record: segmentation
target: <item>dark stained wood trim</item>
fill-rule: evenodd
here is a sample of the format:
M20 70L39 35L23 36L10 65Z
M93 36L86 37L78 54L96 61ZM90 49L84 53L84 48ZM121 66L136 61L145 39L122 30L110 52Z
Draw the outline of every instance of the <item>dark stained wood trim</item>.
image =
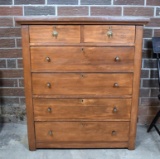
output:
M143 27L141 26L136 26L136 34L135 45L135 49L134 66L134 70L133 87L132 103L131 114L130 130L129 137L129 142L128 149L132 150L135 149L135 144L137 121L138 106L139 102L139 88L140 84L141 64L142 48L143 29Z
M23 56L24 73L24 77L25 83L24 81L25 86L25 90L26 104L27 115L28 135L29 148L30 150L34 150L36 149L35 140L34 120L33 114L32 97L32 89L31 78L31 74L30 69L31 71L30 60L30 55L29 38L29 29L28 25L22 25L22 38Z
M26 16L24 17L20 16L22 17L17 17L16 16L15 21L21 24L66 24L67 21L67 24L95 24L97 22L99 24L122 24L120 25L124 24L128 25L129 24L139 25L143 25L149 22L149 18L139 17L141 18L133 17L107 17L109 16L101 17L63 17L45 16Z

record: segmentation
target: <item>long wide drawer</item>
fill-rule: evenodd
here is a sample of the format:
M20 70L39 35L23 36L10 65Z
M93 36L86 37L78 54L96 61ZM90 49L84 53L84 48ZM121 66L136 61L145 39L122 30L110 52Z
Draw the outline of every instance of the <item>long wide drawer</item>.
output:
M103 141L101 142L110 141L128 141L129 126L129 122L35 122L35 126L36 140L38 142L70 142L68 141L75 142L86 142L91 141L89 142L94 142Z
M105 72L122 71L129 72L133 71L134 48L135 47L31 47L31 65L32 71L45 71L50 72L48 71L57 72L66 72L64 71L71 72Z
M68 121L88 120L101 121L105 121L110 120L110 121L114 119L118 121L119 120L130 120L131 99L33 99L34 111L34 117L35 121L51 121L55 120Z
M50 95L50 94L55 95L97 95L114 95L112 96L120 95L118 96L127 95L131 95L132 93L132 84L133 74L131 73L33 73L32 76L33 94L37 94Z
M29 27L30 39L30 43L36 44L37 43L44 43L42 44L49 43L80 43L80 26L78 25L55 25L57 26L49 25L32 25Z
M84 42L94 42L99 43L99 42L103 43L107 43L115 45L118 44L122 44L129 45L134 44L135 38L135 26L119 25L95 25L89 26L91 25L85 25L84 28Z

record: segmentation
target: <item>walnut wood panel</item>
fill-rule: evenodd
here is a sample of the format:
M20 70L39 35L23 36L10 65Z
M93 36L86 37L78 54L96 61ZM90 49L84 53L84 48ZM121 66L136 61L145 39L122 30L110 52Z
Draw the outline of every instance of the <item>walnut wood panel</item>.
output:
M43 71L48 72L99 72L103 72L124 71L129 72L133 71L134 53L134 47L32 47L31 50L31 59L32 71L34 72L38 71L39 72Z
M39 142L69 142L67 141L76 142L89 142L87 141L94 142L92 141L97 142L103 141L101 142L112 141L128 141L129 126L129 122L35 122L36 136L36 141Z
M91 25L93 26L88 25L84 25L84 42L93 42L100 43L100 42L116 44L116 43L129 44L134 43L135 37L135 26L117 25ZM112 32L112 36L110 37L108 37L108 31L110 31Z
M34 117L35 121L51 121L56 119L65 121L68 120L68 121L73 120L101 120L99 121L110 119L108 120L119 119L119 120L128 119L129 121L130 117L131 99L33 99L34 111Z
M123 73L125 74L119 73L114 73L116 74L110 73L33 73L32 76L33 90L33 94L52 94L57 95L55 94L68 95L75 95L73 94L84 95L82 94L89 95L87 94L93 95L97 94L102 95L131 95L132 93L132 80L133 76L132 73Z
M52 43L52 42L69 43L79 43L80 41L80 26L78 25L46 25L40 26L42 25L32 25L29 27L30 31L30 42L33 43L43 43L47 42ZM56 37L53 36L53 32L54 30L58 32L58 36ZM56 30L55 28L56 26Z

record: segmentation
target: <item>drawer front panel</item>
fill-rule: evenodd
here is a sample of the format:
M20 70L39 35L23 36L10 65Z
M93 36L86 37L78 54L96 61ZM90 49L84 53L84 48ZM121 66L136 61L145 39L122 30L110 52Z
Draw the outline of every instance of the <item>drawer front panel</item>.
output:
M66 142L70 141L75 142L83 142L92 141L96 142L101 141L126 141L128 140L129 126L129 122L35 122L36 141L39 142Z
M32 71L45 71L62 72L66 72L64 71L71 72L96 72L127 71L133 71L134 48L135 47L32 47L31 50L31 61Z
M33 94L40 94L45 95L49 94L56 95L104 95L131 95L132 93L132 84L133 74L129 73L120 74L120 73L111 74L109 73L34 73L32 74Z
M120 44L134 44L135 38L135 26L117 25L95 25L89 26L91 25L85 25L84 28L84 42L94 42L98 43L99 42L103 43ZM109 34L111 35L108 35Z
M50 43L54 42L59 43L59 42L72 43L79 43L80 41L80 26L78 25L57 25L55 29L53 25L32 25L29 27L30 37L30 43ZM57 36L53 36L54 32L55 31L56 31L58 35Z
M78 119L85 120L96 120L117 119L129 119L130 117L131 99L33 99L34 111L34 115L35 121L50 121L55 119L68 120L80 120Z

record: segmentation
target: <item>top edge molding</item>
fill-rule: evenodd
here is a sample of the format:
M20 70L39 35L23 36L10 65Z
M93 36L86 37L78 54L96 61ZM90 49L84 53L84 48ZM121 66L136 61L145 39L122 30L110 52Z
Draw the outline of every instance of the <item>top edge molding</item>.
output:
M94 24L98 23L105 24L131 24L142 25L147 24L150 20L149 18L143 17L126 17L116 16L108 17L110 16L94 17L64 17L46 16L18 16L20 17L15 17L15 21L23 25L24 24L67 24Z

